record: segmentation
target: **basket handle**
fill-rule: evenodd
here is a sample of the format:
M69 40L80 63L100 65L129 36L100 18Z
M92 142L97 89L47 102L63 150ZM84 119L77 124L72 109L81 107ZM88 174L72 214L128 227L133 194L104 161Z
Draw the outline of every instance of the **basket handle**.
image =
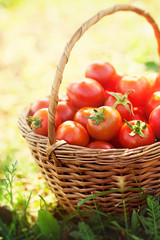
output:
M55 118L56 108L58 101L58 94L61 82L62 82L63 74L64 70L69 58L71 51L75 44L90 27L95 24L99 21L104 17L112 14L119 11L130 11L135 12L135 13L144 17L152 27L157 41L159 62L160 62L160 31L157 24L156 23L149 13L145 11L134 6L128 5L115 5L113 7L99 11L97 14L90 18L81 25L71 38L69 42L65 45L64 51L57 66L53 83L51 91L50 100L49 110L48 131L49 144L51 145L56 142L55 131Z

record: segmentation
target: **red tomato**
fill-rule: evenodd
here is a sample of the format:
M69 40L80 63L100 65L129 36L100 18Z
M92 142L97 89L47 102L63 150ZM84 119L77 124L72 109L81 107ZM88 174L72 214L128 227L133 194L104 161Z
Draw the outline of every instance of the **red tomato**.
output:
M82 146L87 146L89 142L89 135L87 131L81 124L74 121L66 121L59 125L56 131L56 139L60 140L64 140L70 144Z
M73 120L74 115L76 111L75 107L68 101L59 101L57 105L56 111L57 111L61 118L62 123L63 122L69 120Z
M80 108L85 107L89 107L87 106L93 107L97 107L101 106L104 100L104 90L100 83L92 79L86 78L80 81L74 82L70 84L69 85L67 89L67 95L69 99L70 102L74 105Z
M40 109L32 116L27 119L31 122L31 126L32 130L33 131L37 134L44 135L44 136L48 136L48 108L44 108ZM61 119L60 115L56 112L55 119L55 127L57 128L61 123L62 122Z
M109 95L108 90L105 90L104 93L104 102L105 100Z
M153 110L155 108L159 105L160 105L160 91L156 91L158 92L154 92L150 97L146 103L145 106L145 113L148 118L150 114Z
M156 77L155 82L153 86L153 91L155 92L156 91L160 91L160 73L158 73Z
M103 141L94 141L90 143L86 146L89 148L96 149L113 149L113 147L110 143Z
M90 115L87 125L87 129L90 135L93 139L98 140L107 141L115 137L118 132L120 128L122 123L122 119L121 116L117 110L112 107L108 106L104 106L96 109L94 109L94 113Z
M44 136L48 136L48 108L44 108L40 109L32 116L27 119L30 121L31 121L31 126L33 132L34 130L34 133L39 134Z
M105 89L114 91L113 90L115 89L116 81L116 72L114 68L110 63L100 60L99 61L95 61L93 62L86 68L85 75L87 78L91 78L94 79L100 83L104 88Z
M86 116L89 117L93 111L94 108L88 107L82 107L84 108L80 108L75 114L73 120L80 123L81 124L87 129L87 125L88 119L87 120Z
M57 128L62 122L60 115L56 110L55 121L55 127Z
M121 144L120 143L119 139L118 135L119 137L119 132L118 132L115 137L110 140L109 143L113 146L115 147L113 148L122 148ZM122 122L122 124L123 124L123 123Z
M154 133L157 138L160 138L160 105L158 106L155 108L154 108L149 117L149 124L152 129Z
M133 120L126 123L124 123L121 128L119 133L119 137L120 143L124 148L135 148L137 147L151 144L155 142L155 137L153 131L150 126L146 123L145 123L141 121ZM130 128L128 125L128 123L131 126Z
M118 85L117 88L118 91L124 94L126 92L131 89L134 89L134 91L133 91L129 94L128 98L135 107L141 106L145 106L144 105L149 97L150 97L152 91L151 86L149 83L147 78L140 76L126 76L121 79L120 80Z
M37 99L31 106L29 115L32 116L36 113L34 112L36 112L40 109L44 108L48 108L49 106L49 97L45 97L43 98Z
M109 93L103 105L106 106L110 106L115 108L120 114L122 118L123 121L124 119L128 121L128 119L129 121L132 115L132 105L130 101L128 100L128 96L129 92L123 95L122 93L114 92L107 92Z
M145 115L144 108L142 107L134 107L133 109L133 113L135 114L132 115L130 120L140 120L147 123L148 121Z

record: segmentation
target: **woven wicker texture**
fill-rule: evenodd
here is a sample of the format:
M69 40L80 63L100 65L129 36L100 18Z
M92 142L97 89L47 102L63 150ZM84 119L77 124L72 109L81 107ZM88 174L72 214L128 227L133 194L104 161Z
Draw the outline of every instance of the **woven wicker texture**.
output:
M84 204L91 208L95 208L95 203L105 211L112 214L121 214L123 211L123 204L119 204L122 200L126 200L126 206L129 211L143 204L144 200L141 196L141 187L145 193L151 193L157 195L160 193L160 142L150 145L133 149L117 149L103 150L91 149L74 145L70 145L63 141L56 141L55 136L55 115L58 98L59 88L63 78L63 73L69 58L71 51L75 44L90 27L95 24L105 16L112 14L119 11L132 11L144 17L152 26L157 41L158 51L158 56L160 56L160 33L159 28L150 14L138 8L127 5L117 5L101 11L87 21L83 23L81 27L77 30L68 43L67 43L57 68L51 91L49 111L49 131L48 138L31 132L27 120L30 107L25 109L19 117L18 125L22 135L26 140L38 166L49 186L56 196L60 204L67 209L77 209L77 203L86 198L98 193L106 191L111 191L98 197L93 200L91 199Z

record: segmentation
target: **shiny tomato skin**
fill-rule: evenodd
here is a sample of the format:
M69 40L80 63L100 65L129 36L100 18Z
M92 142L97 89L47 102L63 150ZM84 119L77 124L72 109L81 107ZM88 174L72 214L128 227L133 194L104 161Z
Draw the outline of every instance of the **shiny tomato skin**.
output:
M122 123L122 119L120 114L117 110L112 107L108 106L104 106L97 108L97 109L101 114L104 109L104 116L103 114L104 120L102 121L97 124L95 124L95 121L91 119L88 119L87 125L87 129L91 137L95 140L109 141L110 140L115 137L118 132L120 128ZM94 113L89 116L91 117L95 116L95 113Z
M75 114L73 120L80 123L81 124L87 129L87 125L88 119L87 120L86 116L88 117L93 113L93 109L95 108L87 107L82 107L84 108L80 108Z
M150 114L153 110L155 108L159 105L160 105L160 91L156 91L158 92L153 92L153 93L148 100L145 105L145 110L144 110L147 117L149 117Z
M155 137L153 131L149 125L147 123L147 126L145 130L143 130L143 134L147 137L145 138L144 138L137 134L133 136L128 135L133 131L128 127L129 126L125 123L124 123L121 128L119 134L119 139L120 143L123 148L134 148L142 146L149 145L155 142ZM135 125L136 121L137 120L135 120L129 121L130 124Z
M48 136L48 108L41 108L43 109L39 109L33 116L35 118L39 119L39 118L41 119L40 126L40 127L34 130L34 133L39 134L44 136ZM32 123L31 122L31 126L32 130L34 128L34 124Z
M68 143L73 145L86 146L87 146L90 140L90 139L89 135L87 131L81 124L74 121L68 120L59 125L56 131L56 139L59 140L64 140Z
M76 111L75 107L68 101L61 100L63 101L59 101L57 105L56 111L57 111L61 118L62 123L63 122L69 120L73 120L74 115Z
M145 114L144 109L143 107L134 107L133 110L134 115L131 115L131 119L129 120L140 120L147 123L148 121Z
M36 112L40 109L44 108L48 108L49 106L49 97L45 97L37 99L34 103L33 101L33 104L31 106L29 115L32 116L36 113L34 112Z
M115 108L120 114L122 118L123 121L124 119L128 121L129 120L130 120L132 113L127 110L124 105L120 104L118 104ZM103 105L105 106L109 106L113 107L116 101L117 101L115 97L111 95L108 95L105 100L105 101ZM117 95L121 97L124 95L121 93L116 92ZM131 111L130 107L130 106L131 105L127 104L128 107Z
M160 105L158 106L155 108L154 108L149 117L149 124L152 129L154 133L157 138L160 138Z
M142 76L126 76L121 79L120 80L117 87L117 91L123 93L123 94L129 90L132 89L134 89L135 90L129 93L128 99L130 100L134 107L143 106L145 106L144 105L149 97L151 96L152 90L151 86L149 83L148 79Z
M62 122L60 114L56 111L55 118L55 127L57 128Z
M100 83L104 88L104 89L111 90L115 89L116 81L116 71L114 67L109 63L101 60L97 60L90 63L90 64L86 69L85 73L85 77L94 79Z
M101 106L104 100L104 89L101 85L101 84L94 80L89 78L84 78L82 80L70 83L67 89L67 95L70 102L74 105L80 108L85 107L89 107L87 106L93 107L97 107Z
M105 141L93 141L89 143L86 147L94 149L113 149L114 147L109 143Z

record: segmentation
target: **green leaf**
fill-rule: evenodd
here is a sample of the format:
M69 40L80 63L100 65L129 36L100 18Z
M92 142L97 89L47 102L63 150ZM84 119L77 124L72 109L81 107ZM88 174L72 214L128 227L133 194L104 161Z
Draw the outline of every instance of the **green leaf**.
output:
M159 64L156 64L158 63L151 61L146 62L144 63L146 68L146 69L150 71L151 70L157 72L159 72Z
M152 196L148 196L147 199L148 208L147 206L148 216L148 228L150 228L150 233L152 233L157 240L158 238L156 237L159 237L160 238L160 209L159 202L156 198Z
M89 225L88 225L83 222L79 222L78 225L79 230L81 237L82 240L97 240L97 237L96 236L91 229Z
M114 220L113 222L112 220L112 224L118 229L116 230L119 230L123 232L128 236L132 238L130 239L137 240L143 240L143 239L137 236L130 233L126 232L126 229L121 226L118 222Z
M144 217L143 215L139 216L138 215L139 220L141 223L143 227L145 232L149 237L149 239L158 240L160 239L160 211L159 198L157 197L151 196L147 196L147 204L146 208L147 212L147 216Z
M76 231L72 231L69 235L74 239L77 240L81 240L82 239L81 234L80 232L75 230Z
M131 228L133 233L136 233L138 229L138 225L139 221L138 223L138 218L137 214L135 210L133 210L131 220Z
M0 236L5 237L1 239L14 240L16 239L14 238L13 238L8 229L6 225L6 223L5 225L1 219L0 220Z
M42 210L39 210L38 214L38 218L37 223L42 233L46 238L46 239L50 239L59 240L61 239L61 233L60 226L58 222L50 212Z
M84 199L77 203L77 208L79 209L81 205L82 205L87 202L87 201L92 200L97 197L105 195L109 193L119 192L126 191L131 191L139 189L137 188L126 188L122 189L120 188L118 189L114 189L102 192L95 194L92 195Z

